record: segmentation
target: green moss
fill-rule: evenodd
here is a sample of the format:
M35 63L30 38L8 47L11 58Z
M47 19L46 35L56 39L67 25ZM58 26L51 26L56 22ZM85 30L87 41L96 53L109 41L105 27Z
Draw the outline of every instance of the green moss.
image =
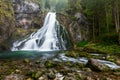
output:
M108 56L107 55L106 60L114 62L116 62L117 58L116 56Z
M39 71L35 74L34 78L37 79L44 73L40 71Z
M35 71L30 71L25 75L35 79L36 73Z
M82 47L86 45L87 43L88 45L88 41L80 41L82 42L78 42L77 45L78 47Z
M52 68L56 66L53 61L46 61L45 64L46 68Z
M81 51L68 51L64 52L67 53L65 55L69 57L75 57L73 58L81 57L85 57L90 58L91 56L89 53Z
M75 63L71 66L78 69L81 69L85 67L85 65L81 63Z
M77 74L76 75L76 80L85 80L85 78L86 76L80 73L79 73Z
M120 54L120 46L118 45L112 44L114 45L106 45L98 43L96 44L94 43L90 44L92 43L85 45L85 49L89 51L90 52L95 52L109 54Z
M21 28L16 28L16 30L12 36L12 38L13 40L22 39L26 37L33 32L37 31L37 29L29 29L29 30Z
M0 0L0 46L1 44L0 48L2 49L2 47L4 51L6 49L7 51L10 45L2 45L6 43L3 43L9 38L10 38L13 32L14 32L15 22L14 11L12 3L8 0Z
M0 23L2 23L6 22L6 19L9 20L15 21L14 17L13 19L14 13L14 12L12 4L8 1L7 0L5 1L0 0Z
M74 21L78 20L77 19L77 18L73 16L73 17L70 18Z
M69 57L76 57L74 58L79 57L79 54L74 51L68 51L64 52L67 53L65 55Z

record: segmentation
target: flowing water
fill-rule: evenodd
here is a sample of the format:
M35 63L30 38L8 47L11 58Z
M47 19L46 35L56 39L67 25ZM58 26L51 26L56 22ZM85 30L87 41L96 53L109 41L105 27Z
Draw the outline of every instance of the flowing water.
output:
M49 12L46 17L44 23L43 27L36 32L32 33L29 37L20 41L17 41L13 43L13 46L11 50L14 51L25 50L23 51L27 50L30 51L30 50L34 51L32 50L39 51L47 51L66 50L71 48L72 47L71 44L68 34L65 29L61 26L60 25L58 21L56 19L56 13L52 12Z
M53 58L54 61L62 62L63 61L76 63L80 63L87 64L88 62L88 58L82 57L74 58L65 56L64 52L63 54L58 54L60 55L56 58ZM119 66L113 62L108 61L104 60L100 60L98 59L97 61L106 65L111 69L116 69L120 68L120 66Z

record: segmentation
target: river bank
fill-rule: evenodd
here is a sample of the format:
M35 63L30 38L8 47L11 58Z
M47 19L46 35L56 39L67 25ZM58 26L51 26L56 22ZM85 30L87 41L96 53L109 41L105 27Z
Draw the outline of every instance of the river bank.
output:
M89 54L85 52L71 51L62 51L61 53L57 52L56 55L52 56L53 57L48 57L48 55L45 55L42 57L37 58L33 59L28 58L20 59L8 59L0 60L0 79L3 80L11 80L9 79L16 80L97 80L119 80L120 78L120 68L115 68L113 69L109 68L105 65L97 60L103 58L107 55L103 56L97 56ZM95 65L96 69L93 68ZM76 54L73 56L74 52ZM88 62L85 61L88 59ZM119 65L117 66L119 67ZM89 55L86 55L87 54ZM76 55L78 56L75 56ZM90 62L91 61L93 62Z

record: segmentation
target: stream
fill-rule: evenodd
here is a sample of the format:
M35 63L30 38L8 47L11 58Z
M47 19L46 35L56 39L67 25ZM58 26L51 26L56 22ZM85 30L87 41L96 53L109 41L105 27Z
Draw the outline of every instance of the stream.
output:
M50 59L54 61L61 62L65 62L63 61L68 62L78 63L87 64L88 62L88 58L84 57L79 57L75 58L71 57L67 57L63 51L58 51L60 50L56 51L14 51L4 52L0 52L0 58L1 60L4 59L2 60L7 59L15 60L18 59L16 60L21 59L29 59L35 61L33 60L43 59L41 60L46 60L46 61ZM111 62L106 60L98 59L98 62L100 62L106 65L111 69L116 69L120 68L120 66L119 66L113 62ZM98 56L102 54L91 54L90 52L90 55ZM105 55L103 56L101 57L103 57L107 56Z

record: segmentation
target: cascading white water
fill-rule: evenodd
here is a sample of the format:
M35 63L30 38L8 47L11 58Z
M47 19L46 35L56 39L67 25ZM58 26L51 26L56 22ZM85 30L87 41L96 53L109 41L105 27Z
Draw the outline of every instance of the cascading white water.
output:
M56 19L56 13L50 12L49 12L46 17L45 20L43 27L36 32L37 33L32 33L29 37L21 41L17 41L13 43L13 46L11 50L13 51L24 50L33 50L42 51L46 51L61 50L65 50L71 47L70 39L67 38L69 38L67 33L64 28L60 26L58 21Z

